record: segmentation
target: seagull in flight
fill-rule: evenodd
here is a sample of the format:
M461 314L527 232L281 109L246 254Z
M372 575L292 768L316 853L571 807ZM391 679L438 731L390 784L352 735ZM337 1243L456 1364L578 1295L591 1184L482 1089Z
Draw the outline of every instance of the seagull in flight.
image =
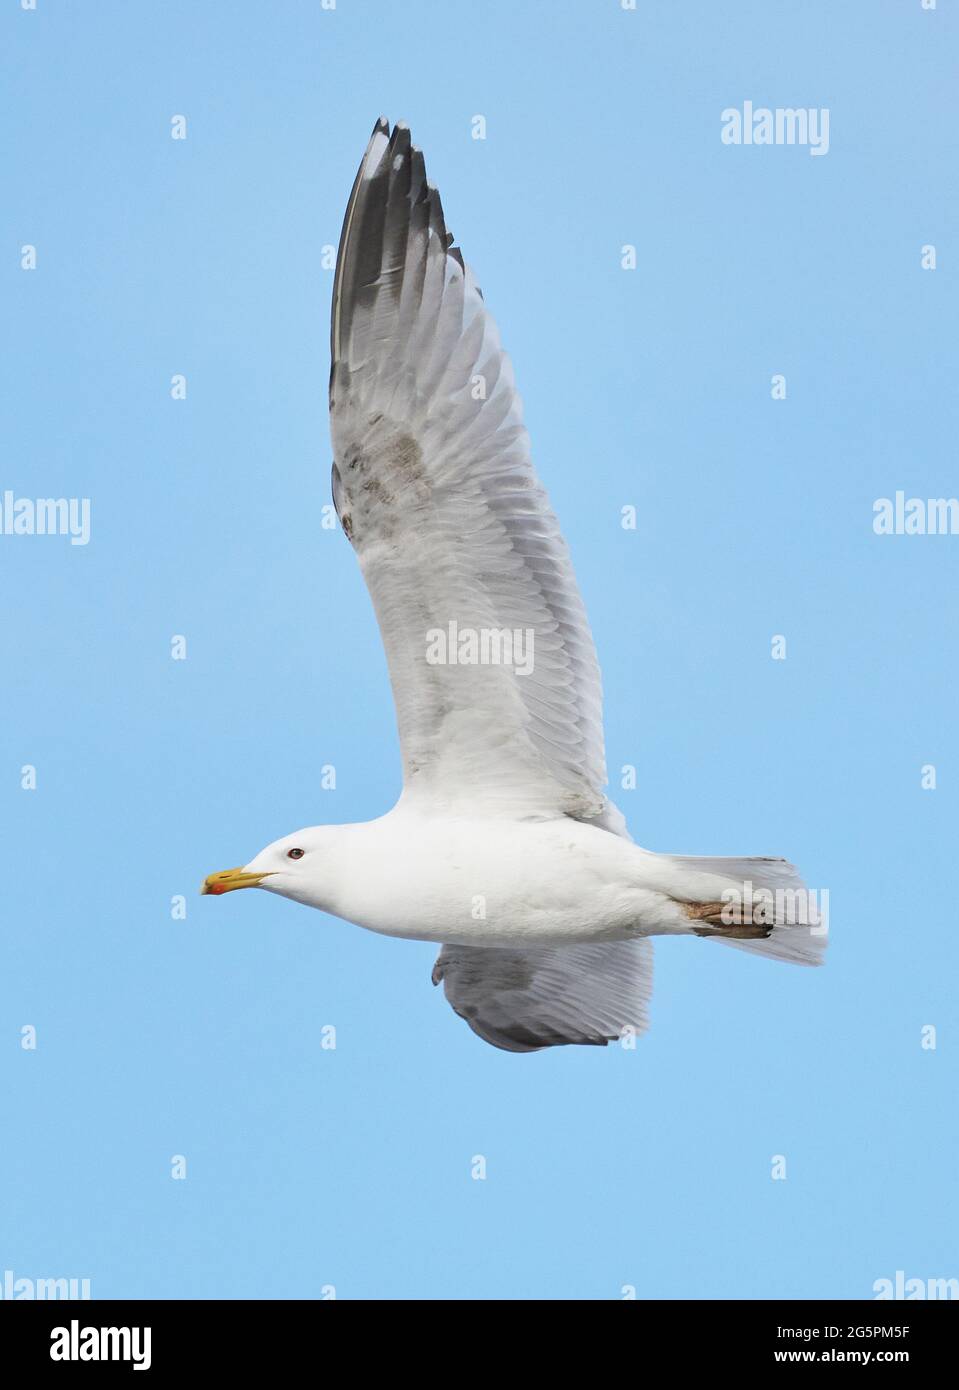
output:
M308 827L275 841L242 867L210 874L201 891L212 896L256 886L382 934L441 944L432 977L454 1009L483 1040L507 1051L527 1052L562 1044L604 1044L645 1030L651 989L653 935L693 935L802 965L820 963L826 924L806 903L798 872L783 859L692 857L652 853L631 841L623 816L607 796L599 667L567 547L533 465L511 366L475 278L446 227L441 201L405 123L375 125L350 196L339 246L332 303L330 404L335 508L368 585L388 660L402 753L404 790L390 813L365 823Z

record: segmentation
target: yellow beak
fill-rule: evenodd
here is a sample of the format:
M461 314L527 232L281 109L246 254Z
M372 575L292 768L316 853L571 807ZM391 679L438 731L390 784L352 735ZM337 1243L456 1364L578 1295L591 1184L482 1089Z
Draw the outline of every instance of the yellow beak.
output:
M202 895L210 894L215 895L220 895L237 889L258 886L269 873L257 872L247 872L241 867L231 869L210 874L205 878L200 891Z

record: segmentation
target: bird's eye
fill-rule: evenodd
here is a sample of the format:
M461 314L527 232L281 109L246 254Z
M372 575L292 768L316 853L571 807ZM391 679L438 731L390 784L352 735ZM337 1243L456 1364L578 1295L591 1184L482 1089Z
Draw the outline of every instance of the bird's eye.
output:
M304 853L303 849L299 848L293 848L288 851L287 857L294 860L297 860L303 857Z

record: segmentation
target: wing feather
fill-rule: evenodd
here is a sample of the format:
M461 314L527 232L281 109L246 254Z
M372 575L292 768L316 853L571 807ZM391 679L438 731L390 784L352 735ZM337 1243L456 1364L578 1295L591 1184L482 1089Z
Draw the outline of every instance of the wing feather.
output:
M512 369L476 282L447 229L442 203L406 126L377 121L347 206L334 283L330 404L334 455L333 485L336 508L358 555L380 624L396 702L407 795L521 815L568 814L606 824L612 813L606 800L600 680L592 638L564 540L533 467ZM461 661L453 648L464 633L491 634L486 659ZM437 634L448 636L444 660L428 656ZM509 650L500 635L519 637Z
M603 1044L623 1037L627 1029L637 1036L647 1029L653 965L652 942L642 938L628 941L521 950L507 948L443 946L433 970L433 983L443 983L446 1000L482 1039L506 1051L523 1052L564 1044Z

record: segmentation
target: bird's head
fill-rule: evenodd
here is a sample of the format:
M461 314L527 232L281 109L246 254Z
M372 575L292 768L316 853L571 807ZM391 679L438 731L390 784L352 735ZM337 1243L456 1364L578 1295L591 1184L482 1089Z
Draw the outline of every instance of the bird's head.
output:
M202 895L221 895L241 888L258 887L312 906L322 906L323 884L328 883L336 864L332 856L332 844L339 827L321 826L303 829L277 840L262 850L246 865L209 874L204 880L200 890Z

